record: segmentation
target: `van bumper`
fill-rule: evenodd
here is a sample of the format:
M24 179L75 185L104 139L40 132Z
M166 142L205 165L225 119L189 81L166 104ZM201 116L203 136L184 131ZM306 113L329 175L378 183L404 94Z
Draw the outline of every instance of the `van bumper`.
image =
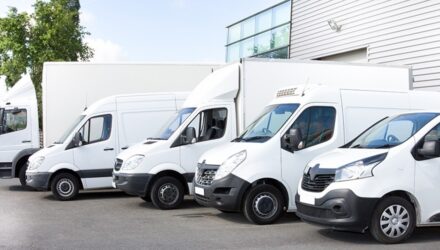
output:
M309 223L323 226L338 230L360 232L364 232L369 226L374 208L380 198L364 198L356 196L353 191L346 189L341 189L339 190L333 190L327 193L324 197L315 200L315 205L306 204L299 201L299 194L296 195L295 200L297 208L296 214L304 221Z
M51 175L51 173L47 172L38 172L34 173L26 173L26 185L27 185L38 190L42 190L45 191L49 190L49 182Z
M204 206L216 208L224 211L239 212L241 209L242 199L247 189L250 185L250 183L230 173L229 175L221 179L213 181L210 186L199 185L196 180L194 181L195 191L195 199L199 204ZM203 189L203 194L197 191Z
M135 195L141 197L145 197L146 193L146 191L151 180L154 175L150 174L136 174L116 173L114 171L113 176L113 182L115 187L123 191L128 194L133 195Z

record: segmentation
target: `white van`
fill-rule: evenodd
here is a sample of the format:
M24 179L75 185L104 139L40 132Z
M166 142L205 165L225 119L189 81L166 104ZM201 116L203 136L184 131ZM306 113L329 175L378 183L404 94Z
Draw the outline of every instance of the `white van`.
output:
M413 91L399 92L371 90L358 90L318 85L308 85L284 89L279 91L276 99L267 106L257 120L251 124L243 134L232 142L207 152L200 159L196 174L195 187L196 199L200 204L213 207L223 211L242 211L249 221L259 224L268 224L274 222L285 210L293 212L296 210L295 199L298 183L308 162L318 155L345 144L376 121L388 115L413 109L429 106L436 101L440 106L440 94L432 92L419 92ZM421 100L433 100L430 104ZM318 181L318 186L321 182L327 179Z
M28 157L40 149L40 143L38 121L38 111L35 90L29 75L25 75L5 94L0 102L0 178L10 178L19 177L21 184L25 186L25 177L26 165Z
M246 59L238 63L233 63L215 71L198 85L190 95L179 113L162 131L157 140L150 140L141 145L129 149L118 155L114 171L114 186L130 194L137 195L147 201L151 200L156 207L163 209L177 208L183 199L184 194L193 194L193 180L198 160L203 153L220 145L227 144L239 134L257 118L259 113L273 98L273 93L286 85L322 82L329 84L351 86L355 83L363 90L362 86L373 86L379 88L406 91L410 88L409 67L385 67L381 66L305 61L286 60Z
M186 98L187 93L157 93L111 96L98 101L85 110L74 123L58 141L31 156L26 174L26 182L29 186L42 190L52 190L54 196L60 200L70 200L76 197L80 189L99 189L112 187L112 168L117 154L128 147L149 137L156 133L165 121L169 119L180 107Z
M440 226L440 200L437 193L440 189L440 111L430 112L425 112L406 113L389 117L379 122L344 146L317 157L310 162L304 172L304 176L298 188L298 194L296 200L298 209L297 214L305 221L337 229L365 232L368 228L374 238L383 243L396 243L401 242L409 238L416 226ZM425 98L424 102L432 102L434 98ZM439 107L439 103L431 103L435 107Z

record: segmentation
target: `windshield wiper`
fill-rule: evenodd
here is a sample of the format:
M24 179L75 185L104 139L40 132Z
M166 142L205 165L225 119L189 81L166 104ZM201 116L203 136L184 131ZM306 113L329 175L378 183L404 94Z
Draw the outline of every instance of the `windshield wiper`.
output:
M162 138L149 137L149 138L146 139L148 140L166 140Z
M254 137L245 138L241 138L241 140L247 142L259 140L265 139L269 139L272 137L270 136L252 136Z
M361 145L362 144L356 144L356 145L349 147L352 148L362 148Z

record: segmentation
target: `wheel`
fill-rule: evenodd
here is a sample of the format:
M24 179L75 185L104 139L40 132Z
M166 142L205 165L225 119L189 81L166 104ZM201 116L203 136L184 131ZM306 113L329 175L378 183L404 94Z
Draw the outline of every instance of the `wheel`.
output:
M181 182L178 179L168 176L158 178L152 186L151 193L151 201L157 208L165 210L177 208L182 202L184 197L184 188Z
M63 201L72 200L76 198L78 194L79 190L79 181L77 177L69 173L58 173L53 179L51 183L51 189L54 196L59 200Z
M20 168L18 176L19 178L20 183L23 187L26 186L26 171L28 167L28 164L26 163L24 163Z
M284 200L282 195L280 191L272 185L262 184L254 187L248 192L244 201L243 212L246 218L251 222L262 225L266 224L270 224L274 222L283 214Z
M379 202L373 214L370 229L371 235L379 242L387 244L393 244L402 242L409 238L413 232L415 227L415 211L413 205L405 199L400 197L388 197Z

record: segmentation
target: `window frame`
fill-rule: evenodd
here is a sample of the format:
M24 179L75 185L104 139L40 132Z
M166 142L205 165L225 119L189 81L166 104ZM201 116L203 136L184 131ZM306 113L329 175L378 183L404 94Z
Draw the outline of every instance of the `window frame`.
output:
M88 137L86 142L84 136L83 138L84 142L84 146L101 142L109 140L112 135L113 131L113 115L111 114L102 114L100 115L99 115L91 117L85 122L84 123L77 132L83 131L82 134L83 137L84 135L85 127L87 124L88 133ZM103 119L103 123L105 123L105 117L110 117L110 132L107 138L103 139L93 140L95 141L90 141L90 121L93 119L99 118L102 117ZM105 126L103 126L102 131L103 132Z
M0 122L1 124L0 129L1 127L0 135L7 134L9 134L25 130L28 128L28 109L26 108L19 108L7 109L3 108L1 109L0 118ZM19 111L19 113L24 111L26 116L26 122L25 127L21 128L21 129L8 132L5 131L6 127L6 117L7 113L11 113L13 116L15 111Z

